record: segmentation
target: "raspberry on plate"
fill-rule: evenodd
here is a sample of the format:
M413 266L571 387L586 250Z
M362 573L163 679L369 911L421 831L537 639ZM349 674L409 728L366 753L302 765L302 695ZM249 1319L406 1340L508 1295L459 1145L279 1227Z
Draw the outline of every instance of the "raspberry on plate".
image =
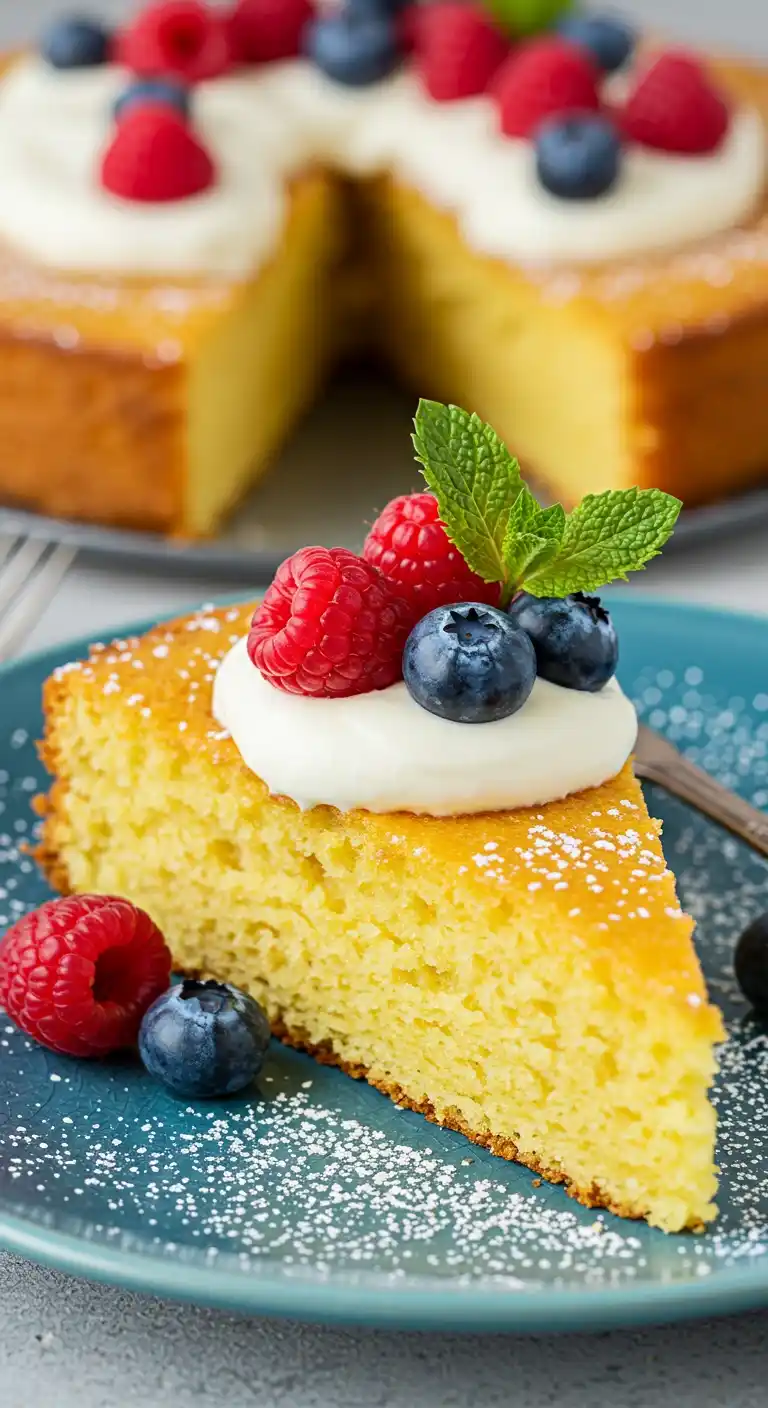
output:
M117 45L117 60L140 77L182 76L189 84L215 78L226 72L232 63L232 47L227 26L223 18L199 0L158 0L139 13L134 22L120 35Z
M17 922L0 942L0 1005L23 1032L49 1049L72 1056L99 1057L135 1044L143 1013L170 984L171 955L158 928L145 912L121 898L87 895L50 901Z
M425 8L416 32L416 69L427 92L436 101L458 100L482 93L510 51L510 42L482 11L473 4L458 0L446 0Z
M272 62L297 56L300 52L304 28L313 17L314 9L309 0L239 0L228 20L229 34L235 58L245 63Z
M728 104L695 58L683 52L673 51L660 55L641 77L620 115L622 130L627 138L645 146L683 155L703 155L718 149L728 130L730 117Z
M550 115L576 112L595 111L600 107L598 84L600 75L595 63L585 50L561 38L545 37L519 47L501 67L492 84L492 91L498 105L502 132L509 137L527 138L532 135L541 122Z
M123 115L111 142L102 159L101 178L103 187L114 195L130 201L148 203L174 202L202 193L215 183L216 173L212 159L178 112L167 103L156 100L132 106Z
M408 608L374 567L345 548L305 547L283 562L255 614L248 639L248 653L255 666L270 683L286 692L311 696L342 697L384 688L402 679L402 651L412 622Z
M386 506L373 525L366 539L363 555L367 562L378 569L410 608L412 624L438 606L469 600L497 606L500 594L500 583L488 583L471 571L461 554L451 541L440 518L436 499L429 492L398 496Z

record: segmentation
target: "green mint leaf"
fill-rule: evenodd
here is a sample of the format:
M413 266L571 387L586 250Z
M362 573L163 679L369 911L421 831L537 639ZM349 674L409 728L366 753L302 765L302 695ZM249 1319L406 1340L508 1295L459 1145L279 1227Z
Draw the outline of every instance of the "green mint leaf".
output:
M506 582L508 573L504 557L504 540L511 508L523 487L519 466L495 432L474 413L470 414L458 407L421 399L415 417L414 448L428 486L436 496L441 518L452 541L472 570L487 581Z
M522 586L536 596L564 596L576 591L591 592L614 580L627 580L627 573L640 569L660 551L672 532L681 507L680 500L659 490L633 488L587 496L566 519L563 535L555 555L527 569Z
M484 6L496 20L500 27L508 31L515 39L544 30L552 26L559 15L571 8L571 0L484 0Z
M507 588L502 595L502 605L507 605L517 585L525 575L539 569L556 554L565 528L566 516L562 506L557 504L543 510L527 487L523 486L510 511L503 546L503 553L508 575Z

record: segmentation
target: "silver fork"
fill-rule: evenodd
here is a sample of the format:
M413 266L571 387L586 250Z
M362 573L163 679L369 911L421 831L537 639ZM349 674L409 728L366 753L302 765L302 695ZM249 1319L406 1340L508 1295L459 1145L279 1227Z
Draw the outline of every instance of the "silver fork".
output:
M76 550L65 545L53 545L44 540L16 535L0 536L0 662L12 658L42 616L75 557Z
M635 772L641 778L658 784L731 832L768 858L768 816L722 785L687 758L669 741L645 725L640 723L634 757Z

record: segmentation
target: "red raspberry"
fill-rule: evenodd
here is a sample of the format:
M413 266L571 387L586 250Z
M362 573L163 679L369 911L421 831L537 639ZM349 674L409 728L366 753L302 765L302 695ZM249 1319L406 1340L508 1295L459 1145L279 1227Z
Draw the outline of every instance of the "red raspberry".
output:
M301 42L304 26L314 17L314 10L310 0L240 0L228 20L229 33L234 52L239 60L246 63L270 62L293 57L301 53Z
M108 896L82 896L51 901L14 924L0 943L0 1005L26 1034L49 1049L72 1056L98 1057L134 1044L142 1017L150 1005L170 985L171 955L159 930L146 913L125 900Z
M501 67L493 83L493 93L499 106L501 130L507 137L530 138L544 118L551 115L576 111L593 111L599 109L598 83L600 75L596 65L584 49L559 38L545 37L520 46Z
M510 51L510 42L475 5L458 0L443 0L445 2L426 6L416 28L416 68L429 95L437 101L450 101L469 97L485 91L491 79Z
M200 0L159 0L146 8L129 28L120 35L116 47L116 60L141 77L157 77L179 75L191 84L221 76L232 64L232 53L227 24L223 17L213 12Z
M349 696L384 688L402 678L402 652L411 624L410 612L374 567L344 548L307 547L283 562L254 616L248 640L249 657L267 680L286 692L314 696Z
M682 52L668 52L657 58L647 70L630 96L619 118L623 133L629 139L649 147L675 153L696 155L712 152L720 145L729 127L729 108L724 98L712 84L696 59Z
M412 625L437 606L469 601L499 605L500 583L488 583L471 571L458 549L452 544L440 519L436 499L430 493L415 493L394 498L378 517L368 535L363 550L364 558L382 574L409 606Z
M215 183L216 173L211 157L187 126L182 116L161 102L148 102L128 110L123 117L102 159L101 180L105 189L124 199L137 202L156 203L177 201L203 192Z
M418 45L420 26L427 9L419 3L408 3L395 14L398 48L400 53L405 56L412 54Z

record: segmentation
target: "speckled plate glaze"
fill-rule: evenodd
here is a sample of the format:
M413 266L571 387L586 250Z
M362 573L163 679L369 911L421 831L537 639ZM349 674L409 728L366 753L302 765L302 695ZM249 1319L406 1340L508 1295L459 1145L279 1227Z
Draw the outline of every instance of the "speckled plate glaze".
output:
M662 1321L768 1305L768 1037L749 1014L731 975L732 942L747 921L768 906L768 865L690 811L654 790L649 803L665 824L665 848L686 905L696 916L702 957L713 998L724 1008L730 1031L715 1096L720 1122L721 1217L704 1236L672 1236L582 1208L530 1174L395 1106L376 1091L275 1044L255 1091L223 1105L174 1102L129 1058L97 1066L55 1057L30 1043L0 1014L0 1243L37 1260L125 1287L252 1312L319 1320L424 1328L554 1331ZM627 593L613 603L622 641L621 676L647 722L665 731L703 765L760 806L768 806L768 624L757 619L666 605ZM0 929L49 895L22 846L34 833L31 797L46 783L33 746L40 729L40 685L52 668L86 649L82 641L0 671Z

